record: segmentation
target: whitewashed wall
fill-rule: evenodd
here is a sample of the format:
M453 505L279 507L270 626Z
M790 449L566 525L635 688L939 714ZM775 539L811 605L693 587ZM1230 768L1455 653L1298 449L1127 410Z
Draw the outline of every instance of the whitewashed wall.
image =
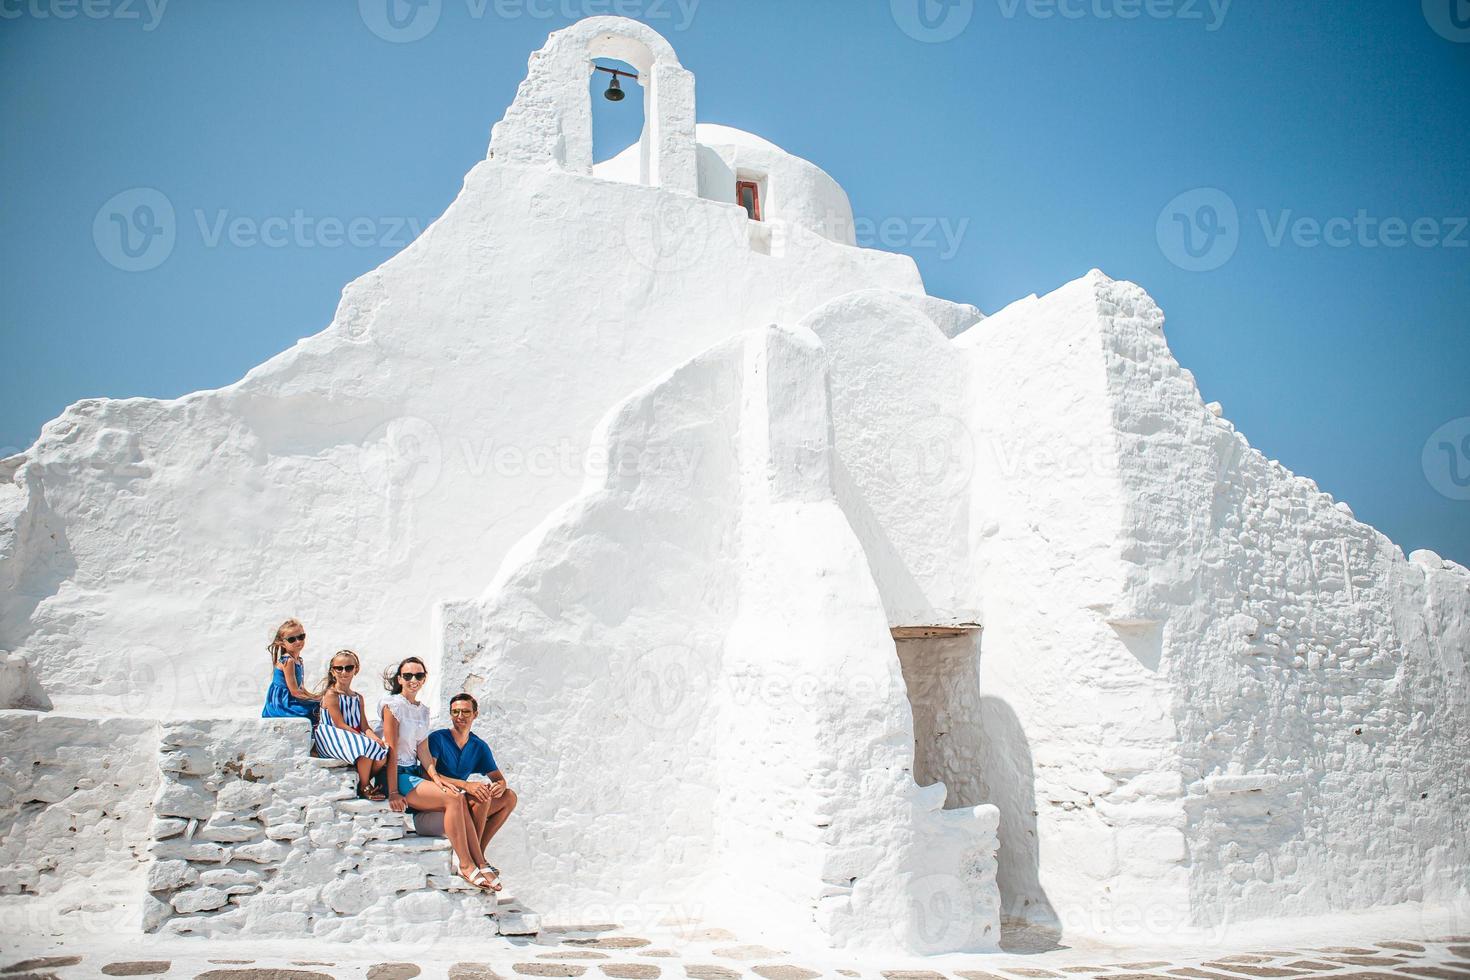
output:
M996 810L985 806L942 811L943 789L923 791L913 781L913 728L907 697L881 601L857 539L832 493L832 453L824 357L813 334L769 329L715 347L611 411L598 442L610 461L698 457L692 481L678 470L652 465L598 479L518 545L482 599L447 604L442 613L445 673L479 695L505 733L496 750L519 774L523 898L550 918L618 906L654 922L673 906L765 935L819 937L835 945L930 952L995 948L999 938L994 872Z
M1207 407L1164 343L1161 314L1140 288L1095 273L982 320L974 309L926 299L910 259L853 247L822 216L847 202L816 168L730 130L695 140L692 77L646 26L600 17L551 37L454 205L402 254L347 287L333 323L225 388L172 399L83 400L47 425L34 447L0 465L0 644L28 658L42 693L7 659L6 698L102 715L205 719L257 714L268 673L262 645L286 614L306 620L313 665L341 645L358 649L370 671L411 652L431 660L431 702L462 684L484 693L501 760L530 791L503 839L534 903L584 922L633 903L653 921L739 896L728 922L858 945L925 951L992 946L1000 900L1008 913L1084 933L1140 938L1248 918L1468 897L1470 574L1425 552L1409 557L1304 481L1262 457ZM53 890L64 854L46 841L71 818L121 814L103 852L78 845L72 869L138 872L133 802L153 785L127 749L117 779L92 786L67 744L94 745L108 721L5 715L18 743L2 781L13 814L2 852L24 890ZM652 127L617 183L592 173L586 58L603 53L646 71ZM898 656L886 628L918 620L982 622L977 647ZM757 157L773 176L773 221L755 224L716 187ZM933 752L941 721L966 744ZM649 837L648 810L668 815L668 831ZM151 722L119 727L134 748Z
M483 587L511 545L582 485L590 430L610 405L663 372L736 332L771 322L794 323L814 305L863 285L923 292L914 263L907 257L843 246L793 225L773 253L768 228L755 241L742 208L656 187L603 181L550 164L518 164L499 152L473 169L450 209L403 252L347 287L333 323L225 388L172 399L85 399L45 426L35 446L0 465L0 646L26 655L59 707L159 717L208 717L257 714L270 671L263 648L274 626L290 614L304 619L310 636L306 657L314 681L332 650L353 647L369 673L408 653L426 654L432 603ZM530 105L540 84L564 85L564 76L535 69L521 92ZM582 28L547 42L559 60L565 45L591 43ZM531 124L516 108L514 132Z
M64 889L84 887L89 878L124 888L139 881L146 859L144 852L150 821L149 805L159 781L155 759L158 724L138 719L89 719L6 710L0 711L0 893L48 896Z
M987 707L987 797L1002 809L1000 885L1009 913L1060 919L1070 930L1136 937L1245 920L1419 901L1449 902L1466 880L1467 717L1465 687L1470 574L1425 554L1411 560L1304 480L1258 454L1207 408L1163 341L1162 314L1141 289L1095 272L1040 299L1023 300L959 336L956 344L974 359L972 534L984 603L981 691Z

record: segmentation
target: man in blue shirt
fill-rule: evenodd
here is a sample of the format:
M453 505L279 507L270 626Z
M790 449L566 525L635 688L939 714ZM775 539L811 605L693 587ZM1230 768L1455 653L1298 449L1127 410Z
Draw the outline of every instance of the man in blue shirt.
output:
M508 786L488 745L471 731L478 714L478 702L469 693L460 693L451 699L449 707L451 728L433 731L426 740L438 774L465 792L480 837L482 850L504 824L517 804L517 796ZM489 782L471 781L470 777L477 774L489 777Z

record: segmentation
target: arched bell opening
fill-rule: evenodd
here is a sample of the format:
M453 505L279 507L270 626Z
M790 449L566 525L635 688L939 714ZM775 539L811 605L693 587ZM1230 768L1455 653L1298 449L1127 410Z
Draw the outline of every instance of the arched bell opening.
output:
M594 173L601 177L633 183L648 184L650 169L648 96L643 76L632 63L612 58L592 58L588 90L592 121L592 152Z
M641 40L624 34L605 33L591 39L587 48L589 70L592 76L589 93L592 114L594 163L602 162L619 153L638 139L637 175L614 175L614 179L648 185L657 183L653 151L657 138L657 97L653 51ZM630 108L640 113L635 132L630 124ZM605 68L621 73L612 76Z

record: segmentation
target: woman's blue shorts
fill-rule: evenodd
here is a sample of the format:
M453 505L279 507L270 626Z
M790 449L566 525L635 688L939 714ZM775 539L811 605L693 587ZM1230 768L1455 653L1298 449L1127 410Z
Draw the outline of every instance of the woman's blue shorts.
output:
M399 767L397 774L399 795L406 797L417 785L426 781L421 768L417 765L409 767Z

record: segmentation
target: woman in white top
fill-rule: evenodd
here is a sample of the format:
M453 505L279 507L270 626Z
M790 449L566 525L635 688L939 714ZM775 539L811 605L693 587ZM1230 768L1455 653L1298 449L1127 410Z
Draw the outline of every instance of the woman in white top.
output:
M418 657L407 657L385 674L384 683L390 694L379 706L383 738L388 747L387 768L390 807L397 813L409 808L418 811L445 811L445 834L456 853L460 875L475 886L498 892L501 887L491 876L464 793L437 774L427 743L430 727L429 707L417 699L427 677L426 665Z

